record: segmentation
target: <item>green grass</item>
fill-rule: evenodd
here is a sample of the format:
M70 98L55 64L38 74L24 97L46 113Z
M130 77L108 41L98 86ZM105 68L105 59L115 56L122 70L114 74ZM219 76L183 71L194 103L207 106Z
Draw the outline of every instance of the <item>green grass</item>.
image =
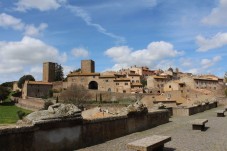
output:
M1 104L0 105L0 124L12 124L18 122L16 121L20 119L19 118L17 114L18 111L20 110L26 113L26 115L32 112L33 111L26 110L18 107L13 104L15 103L7 102L9 101L5 102Z

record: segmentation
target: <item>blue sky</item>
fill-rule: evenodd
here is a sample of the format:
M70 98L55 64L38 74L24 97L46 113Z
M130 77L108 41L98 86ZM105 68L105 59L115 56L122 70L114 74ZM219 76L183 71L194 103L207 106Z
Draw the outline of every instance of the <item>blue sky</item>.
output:
M116 70L134 65L143 66L147 66L151 69L166 69L170 67L177 68L184 72L191 72L195 74L201 74L212 73L222 77L227 70L226 64L227 46L227 6L227 0L123 0L41 0L37 1L31 0L0 0L0 7L0 83L7 81L18 80L22 75L31 74L38 80L42 80L42 63L45 61L52 61L63 65L65 74L80 67L80 60L85 59L93 59L96 63L96 72L102 72L108 70Z

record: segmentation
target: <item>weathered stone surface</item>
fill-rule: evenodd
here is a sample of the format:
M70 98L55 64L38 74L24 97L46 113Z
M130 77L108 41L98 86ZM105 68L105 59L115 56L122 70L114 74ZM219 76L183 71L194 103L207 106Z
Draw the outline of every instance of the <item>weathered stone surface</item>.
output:
M162 103L158 103L156 104L155 104L153 108L156 109L165 109L166 106Z
M140 113L138 114L142 113L146 113L144 114L148 113L148 110L146 106L140 101L137 101L133 104L129 105L126 109L126 111L127 115L132 114L133 114L136 113L134 114Z
M49 106L48 110L37 111L32 113L28 115L24 118L24 121L29 121L34 122L32 121L48 120L62 118L68 118L77 117L81 117L81 110L76 106L72 104L64 104L59 103Z
M171 141L171 137L169 136L164 136L155 135L148 137L132 142L128 144L127 145L128 148L131 149L142 151L152 150L160 146L164 145L164 143Z

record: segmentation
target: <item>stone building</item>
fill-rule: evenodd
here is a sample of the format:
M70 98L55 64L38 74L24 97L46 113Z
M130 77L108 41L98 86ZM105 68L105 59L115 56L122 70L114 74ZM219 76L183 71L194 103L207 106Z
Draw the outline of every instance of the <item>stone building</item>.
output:
M22 89L22 98L25 99L29 97L33 97L38 98L47 97L49 95L49 91L52 90L52 83L48 82L40 81L25 81L25 82Z
M129 67L131 68L125 69L121 69L119 72L126 74L127 73L131 73L133 70L133 73L137 74L141 76L148 76L155 75L156 74L156 70L151 70L147 67L141 66L143 67L137 67L136 65L134 66Z
M217 77L212 75L203 75L199 76L185 76L180 78L180 81L187 83L185 84L191 87L189 88L196 89L201 89L214 90L212 91L216 90L219 90L223 88L222 86L224 85L223 79Z
M95 71L95 62L92 60L81 60L81 72L84 73L94 73Z
M21 90L18 86L18 81L14 81L13 84L13 91L21 91Z
M74 84L81 85L88 89L103 91L115 92L124 93L142 93L142 85L140 81L140 76L137 74L125 74L110 72L100 73L96 73L95 70L95 62L92 60L82 60L81 63L81 71L79 72L71 72L71 73L67 75L67 87L69 87L73 85Z
M153 76L149 76L147 79L147 87L149 91L149 93L156 94L160 94L164 92L164 85L169 81L171 80L167 77L165 76L159 76L155 75Z
M189 88L187 87L185 83L178 80L172 80L170 81L165 84L164 83L164 87L163 89L165 93L168 92L175 91L179 91L179 93L180 93L182 97L187 97L188 92Z
M43 81L46 82L53 82L55 79L55 69L56 63L50 62L44 62L43 65Z

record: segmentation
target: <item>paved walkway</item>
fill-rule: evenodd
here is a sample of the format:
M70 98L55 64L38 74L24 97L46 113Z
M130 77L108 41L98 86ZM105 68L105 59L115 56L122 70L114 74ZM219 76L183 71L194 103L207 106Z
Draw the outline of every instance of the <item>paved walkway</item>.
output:
M126 148L126 144L133 141L143 138L147 136L156 135L166 135L172 137L172 141L166 143L164 151L227 151L227 117L216 117L215 111L224 107L220 107L215 109L214 109L201 113L187 117L175 117L171 118L169 123L161 125L157 127L144 131L135 133L128 135L93 146L82 149L79 151L131 151ZM204 118L208 119L208 123L206 123L206 131L192 130L192 126L189 122L192 120L198 118Z

